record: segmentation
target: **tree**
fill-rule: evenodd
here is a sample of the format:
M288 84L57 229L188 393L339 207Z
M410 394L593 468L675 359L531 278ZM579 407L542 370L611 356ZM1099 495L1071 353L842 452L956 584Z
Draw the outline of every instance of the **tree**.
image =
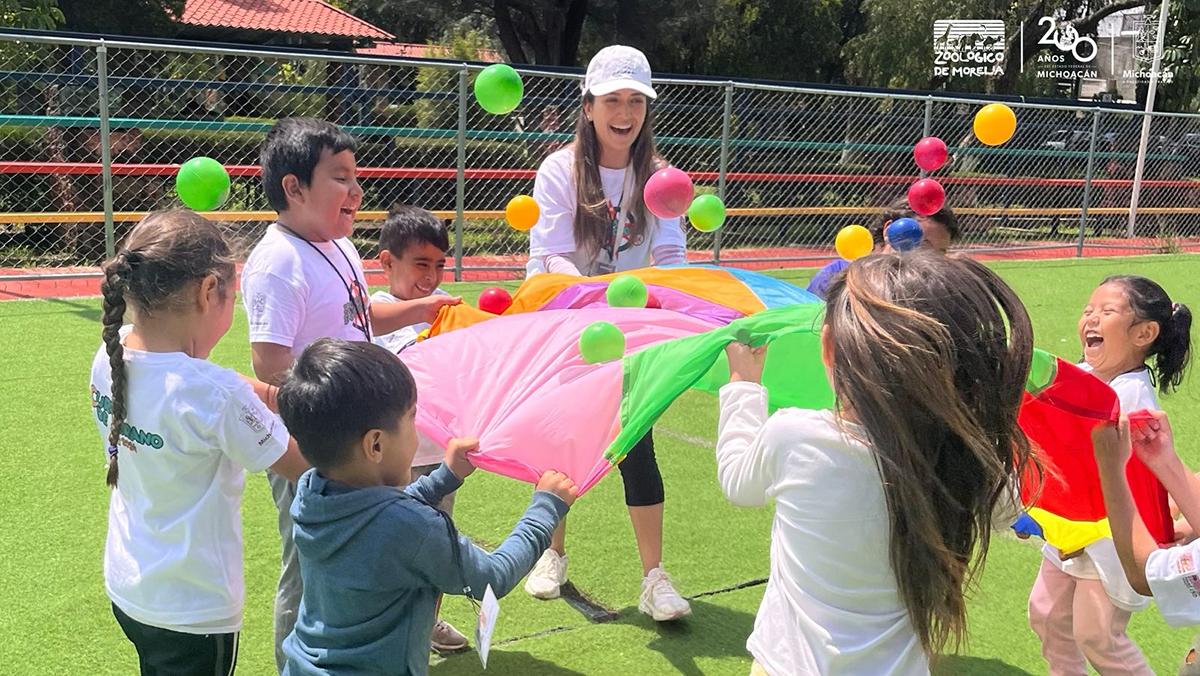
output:
M185 0L58 0L58 5L65 18L65 28L75 31L127 35L156 36L172 36L177 30L175 21L183 12Z
M439 38L456 17L460 16L461 3L457 2L422 0L343 0L335 4L341 8L395 35L404 42L423 43Z
M54 0L0 0L0 25L10 27L49 30L56 28L66 20Z
M575 66L578 61L578 51L585 20L588 16L588 0L480 0L480 4L490 5L490 13L495 22L501 43L511 62L564 66Z

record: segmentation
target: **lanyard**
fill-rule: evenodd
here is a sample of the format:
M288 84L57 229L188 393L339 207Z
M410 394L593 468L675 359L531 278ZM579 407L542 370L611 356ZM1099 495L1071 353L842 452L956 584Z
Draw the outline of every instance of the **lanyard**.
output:
M615 271L626 220L633 200L633 196L636 189L634 171L631 166L626 168L621 192L618 197L619 211L606 197L606 203L609 219L609 231L608 250L602 253L608 253L608 261L604 261L603 257L595 262L592 274L605 274Z
M303 241L321 256L334 272L346 291L349 302L354 313L355 327L359 329L365 337L367 342L371 342L372 338L370 328L369 313L365 299L365 290L358 278L354 267L342 248L333 241L333 246L342 256L350 271L352 281L348 284L336 266L314 243L301 236L289 227L280 222L275 223L283 230L294 237ZM357 289L359 293L357 298L353 292Z

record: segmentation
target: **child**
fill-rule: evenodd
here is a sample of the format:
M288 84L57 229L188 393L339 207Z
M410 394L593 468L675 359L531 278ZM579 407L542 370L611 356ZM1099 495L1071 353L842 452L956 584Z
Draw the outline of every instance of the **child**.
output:
M450 243L445 223L426 210L415 206L395 205L389 212L380 233L379 246L379 262L388 279L389 291L378 291L371 296L372 303L392 303L415 300L433 295L449 296L440 288ZM401 328L394 332L377 336L375 342L396 354L416 341L420 333L429 328L430 323L422 322Z
M1160 612L1169 625L1176 627L1200 624L1200 604L1197 593L1200 580L1197 576L1197 563L1200 559L1200 540L1160 549L1140 518L1125 477L1125 468L1129 460L1132 435L1132 449L1161 482L1189 522L1200 523L1200 479L1185 467L1175 452L1172 432L1165 413L1157 411L1150 420L1138 422L1132 429L1128 419L1123 418L1119 427L1109 426L1099 427L1093 434L1095 455L1114 543L1129 582L1138 593L1153 596ZM1200 673L1200 661L1197 654L1198 639L1194 641L1179 670L1180 675Z
M873 252L891 251L884 234L892 221L902 218L915 218L921 226L924 245L942 254L947 253L951 244L960 239L960 229L957 218L951 208L947 206L931 216L919 216L912 211L905 197L894 201L884 209L875 225L870 229L874 243ZM848 260L838 259L824 266L812 279L806 290L824 300L833 275L848 267Z
M295 478L306 468L283 426L239 375L206 361L210 351L231 326L234 301L234 260L217 226L191 211L153 212L135 227L118 253L103 266L103 347L96 353L91 372L92 407L108 451L107 482L112 489L104 561L105 584L114 615L137 651L142 675L165 673L193 674L234 673L244 599L240 506L246 471L270 469L286 477ZM122 326L128 305L133 311L133 326Z
M388 278L389 291L378 291L371 296L372 303L393 303L427 297L434 294L448 295L438 287L442 280L448 250L450 245L445 223L426 210L415 206L397 205L390 210L381 230L379 244L379 261ZM435 617L431 640L432 648L440 652L452 652L464 649L469 645L466 636L440 617ZM418 447L413 460L412 477L429 475L440 466L443 451L423 434L418 434ZM419 334L429 328L430 323L421 322L375 338L376 343L396 354L415 342ZM450 492L434 506L452 516L455 492ZM440 596L437 606L440 611Z
M747 646L756 661L754 674L928 674L930 655L958 646L967 634L965 593L986 556L994 514L1015 488L1011 484L1031 458L1028 443L1017 427L1017 414L1032 353L1032 333L1027 313L1012 290L990 270L971 260L914 251L906 255L882 254L854 261L831 285L821 337L822 355L838 403L834 410L782 409L768 417L767 392L760 384L766 348L729 345L730 383L721 389L717 456L719 481L728 499L741 506L760 506L775 500L769 581Z
M253 367L258 379L274 384L310 342L325 336L370 342L373 328L385 333L421 321L431 321L441 306L458 302L458 298L434 297L398 303L380 308L369 304L361 259L349 238L364 193L356 181L355 138L328 122L310 118L279 119L265 139L260 154L264 192L278 217L249 255L242 273L243 301L248 315ZM278 476L268 474L279 515L282 566L275 606L275 651L277 668L283 670L282 641L292 629L303 585L291 537L292 529L288 511L294 496L294 485Z
M530 506L509 537L490 555L457 534L449 516L432 507L475 469L465 455L477 448L477 441L451 440L441 467L402 490L393 486L409 484L411 463L416 447L414 416L417 393L409 370L387 350L372 344L323 339L310 346L298 359L278 397L281 414L313 469L302 475L292 513L305 586L296 629L285 642L288 674L367 673L427 674L430 634L437 597L444 592L482 598L489 584L497 596L504 596L532 567L578 492L572 480L552 470L542 475Z
M1063 553L1048 545L1043 548L1043 561L1029 600L1030 625L1042 640L1043 654L1053 674L1085 674L1085 658L1099 673L1152 674L1143 654L1124 631L1133 611L1147 607L1149 601L1133 589L1124 574L1112 540L1107 538L1086 547L1082 552ZM1173 304L1161 286L1144 277L1116 276L1107 279L1094 290L1079 320L1078 333L1085 359L1081 366L1109 384L1118 394L1122 412L1160 409L1154 386L1164 395L1179 385L1187 361L1189 349L1190 314L1185 306ZM1154 367L1146 364L1153 357Z

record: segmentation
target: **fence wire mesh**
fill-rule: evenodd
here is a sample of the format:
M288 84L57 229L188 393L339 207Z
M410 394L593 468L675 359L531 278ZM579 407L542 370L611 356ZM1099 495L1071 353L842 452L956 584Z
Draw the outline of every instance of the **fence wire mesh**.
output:
M359 177L366 193L355 238L365 258L373 256L380 217L392 203L412 203L434 211L451 222L457 270L521 270L528 252L528 236L506 226L501 212L512 195L532 193L535 170L548 154L570 142L581 105L579 75L522 71L526 94L512 115L492 116L476 105L470 87L480 65L316 54L40 39L1 36L0 52L0 266L50 272L98 263L146 211L178 205L172 183L179 164L197 155L211 156L227 166L233 178L231 197L214 217L221 220L241 254L249 250L273 217L259 183L258 148L266 132L278 118L302 115L330 119L357 136ZM939 136L950 146L951 162L936 174L960 220L962 249L993 252L1043 250L1069 256L1089 248L1158 251L1200 247L1200 115L1153 115L1135 222L1129 216L1143 114L1106 108L1012 104L1020 121L1014 138L999 148L980 145L971 131L978 101L702 81L663 80L654 106L656 139L663 158L692 174L698 193L721 193L731 215L720 233L687 233L693 260L746 261L828 259L836 230L851 223L870 224L921 175L912 160L912 145L924 135ZM111 172L111 232L107 232L104 175Z

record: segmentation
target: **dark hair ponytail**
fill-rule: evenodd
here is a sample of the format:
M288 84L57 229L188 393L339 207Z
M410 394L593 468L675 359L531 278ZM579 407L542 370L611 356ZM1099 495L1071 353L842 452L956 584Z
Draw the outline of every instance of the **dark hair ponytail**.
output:
M101 285L103 300L102 336L110 364L112 389L111 396L110 428L107 443L106 484L115 489L118 479L118 454L122 429L126 422L128 377L120 334L127 308L131 304L139 313L152 314L170 307L183 286L216 273L221 293L226 293L233 281L235 269L229 248L217 226L194 212L185 210L152 212L134 227L119 252L103 265L104 278Z
M120 334L126 311L125 295L128 289L128 282L131 272L130 251L123 250L104 266L104 279L101 285L103 300L103 329L102 336L110 364L112 388L111 396L110 427L107 443L106 484L111 488L116 488L118 477L117 451L120 438L120 431L126 417L126 394L127 374Z
M1173 303L1163 288L1152 280L1140 276L1122 275L1105 278L1103 284L1116 284L1121 286L1138 321L1150 321L1159 324L1159 334L1148 350L1147 358L1155 357L1151 372L1155 383L1162 394L1168 394L1179 387L1190 360L1190 334L1192 318L1189 308L1181 303Z

